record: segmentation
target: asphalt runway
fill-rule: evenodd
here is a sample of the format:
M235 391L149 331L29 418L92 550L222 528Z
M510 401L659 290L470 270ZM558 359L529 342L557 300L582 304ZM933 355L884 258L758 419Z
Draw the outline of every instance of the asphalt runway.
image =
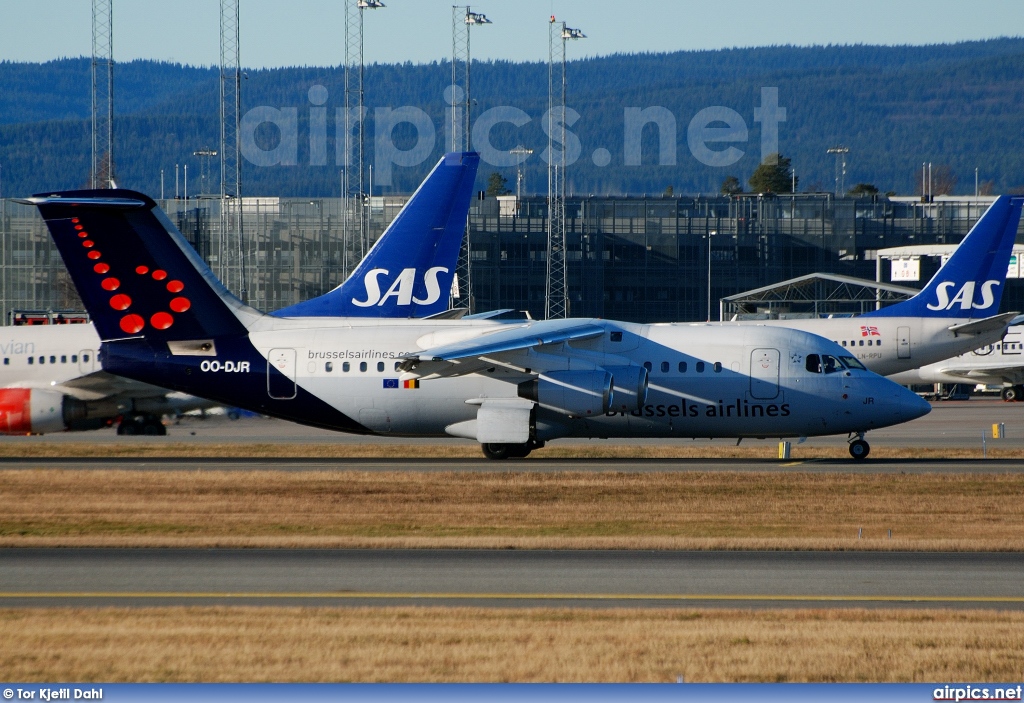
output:
M233 422L223 415L211 415L205 419L189 416L169 425L166 437L119 437L113 429L60 433L37 436L16 436L0 437L0 443L18 445L73 442L106 443L141 442L157 445L168 443L201 445L215 443L330 444L349 444L414 445L419 444L472 446L469 440L450 438L369 437L345 434L301 426L284 421L259 417L247 417ZM996 398L980 397L967 401L949 401L934 403L930 414L909 423L871 432L866 436L873 447L907 447L967 448L982 453L982 436L987 435L986 446L1024 450L1024 403L1005 403ZM597 447L616 444L732 447L736 440L642 439L580 440L566 439L555 442L552 446L584 445ZM846 446L846 436L809 437L804 447ZM1004 423L1006 430L1006 439L991 440L992 423ZM775 446L778 440L770 438L765 440L743 440L742 446Z
M525 471L541 473L623 471L644 473L661 472L703 472L707 471L744 472L795 471L814 473L1024 473L1024 461L1017 459L869 459L862 461L847 459L815 459L799 460L749 459L539 459L493 461L481 459L364 459L310 459L276 458L237 459L225 458L88 458L68 459L62 458L0 459L0 470L25 470L48 469L75 470L194 471L210 470L229 471L351 471L384 472L388 471L463 472L467 473Z
M0 607L199 605L206 604L362 606L366 605L559 606L606 607L936 607L1024 609L1024 562L1018 554L990 553L564 551L398 550L208 550L0 549Z

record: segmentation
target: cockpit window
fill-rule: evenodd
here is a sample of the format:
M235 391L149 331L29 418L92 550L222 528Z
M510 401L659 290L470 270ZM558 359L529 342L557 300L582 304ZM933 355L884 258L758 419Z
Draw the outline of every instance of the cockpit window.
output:
M812 373L822 373L821 364L821 360L818 354L810 354L807 355L805 364L806 370Z
M847 367L851 369L855 369L866 370L866 368L860 361L853 357L848 356L840 357L840 359Z
M837 372L841 370L842 366L838 359L830 355L822 355L822 363L825 375Z

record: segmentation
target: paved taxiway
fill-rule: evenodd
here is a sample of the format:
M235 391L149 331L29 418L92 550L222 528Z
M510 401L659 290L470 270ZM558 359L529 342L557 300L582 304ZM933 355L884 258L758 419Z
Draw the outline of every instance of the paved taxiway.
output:
M299 605L474 605L523 607L545 605L599 607L624 606L692 607L904 607L913 606L1024 609L1024 561L1015 553L537 551L419 550L206 550L0 549L0 607L202 604Z
M714 471L737 472L790 471L819 473L1024 473L1024 461L1017 459L868 459L864 461L845 459L780 460L774 459L539 459L492 461L485 459L424 459L406 458L384 459L309 459L275 458L237 459L226 458L138 459L117 457L73 459L49 458L18 459L0 458L0 470L60 469L65 470L199 471L204 470L235 471L354 471L383 472L387 471L464 472L468 473L522 471L548 473L569 471L592 472L612 471L649 472L698 472Z
M255 417L231 421L221 414L204 419L185 417L177 424L171 424L165 437L120 437L111 429L82 432L58 433L32 437L1 437L0 443L20 445L63 443L123 443L127 441L158 445L166 443L203 445L216 443L329 444L418 444L472 446L469 440L450 438L365 437L310 428L279 420ZM984 397L965 401L934 403L930 414L909 423L870 432L867 437L873 447L902 447L965 448L982 453L982 434L986 435L988 448L1024 449L1024 403L1005 403L995 398ZM556 441L552 446L576 445L598 447L614 444L732 447L736 440L636 439L580 440L565 439ZM804 447L846 446L846 435L808 438ZM1005 423L1007 437L1000 440L991 440L992 423ZM744 440L741 446L776 446L778 439Z

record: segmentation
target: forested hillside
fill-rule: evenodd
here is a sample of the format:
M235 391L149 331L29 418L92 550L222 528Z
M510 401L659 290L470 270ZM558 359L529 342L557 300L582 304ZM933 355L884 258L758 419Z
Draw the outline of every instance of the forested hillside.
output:
M569 130L579 138L582 156L568 170L569 190L580 193L663 193L671 185L675 193L715 192L730 174L745 183L761 159L761 123L754 118L765 88L775 87L787 119L779 125L779 150L793 161L801 190L833 190L834 160L824 152L839 142L851 148L846 184L873 183L883 192L914 193L922 161L946 167L957 182L954 193L974 192L974 168L998 192L1024 188L1024 38L917 47L840 46L784 47L613 56L569 62L568 103L581 117ZM161 168L172 195L175 164L189 164L190 192L199 188L200 162L191 152L218 145L218 70L136 60L115 66L115 170L120 185L159 195ZM90 65L86 58L35 64L0 62L0 159L4 196L84 186L88 181L90 154ZM337 196L340 166L335 157L335 109L343 106L343 73L338 67L248 70L242 84L243 114L262 106L297 110L297 159L295 164L262 166L246 163L242 174L245 195ZM527 191L546 190L545 165L540 156L548 141L540 125L547 101L547 65L541 63L475 62L472 69L474 117L497 105L523 109L530 121L520 127L501 123L491 132L491 144L502 151L520 144L535 149L527 168ZM366 103L371 109L366 141L369 164L384 157L375 147L374 108L417 107L429 115L437 135L430 157L411 166L395 166L392 185L374 192L409 192L444 149L450 64L373 65L366 68ZM718 105L736 112L747 130L746 139L707 145L713 150L740 148L743 157L729 166L707 166L694 156L688 141L688 128L699 111ZM659 144L653 124L643 129L643 165L625 165L625 109L664 107L676 121L675 165L659 164ZM310 87L317 85L327 88L326 165L310 165ZM393 130L393 142L402 150L415 146L415 131L406 123ZM264 123L254 134L263 149L275 146L280 135L275 127ZM206 190L217 191L215 161ZM480 188L495 167L481 166ZM514 168L498 169L514 183Z

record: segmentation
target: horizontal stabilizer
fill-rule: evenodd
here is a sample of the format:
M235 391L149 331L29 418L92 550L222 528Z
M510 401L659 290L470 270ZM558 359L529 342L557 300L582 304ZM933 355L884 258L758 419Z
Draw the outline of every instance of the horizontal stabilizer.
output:
M948 329L953 332L955 336L974 335L983 334L998 330L1005 330L1020 313L1018 312L1010 312L990 317L950 326Z

